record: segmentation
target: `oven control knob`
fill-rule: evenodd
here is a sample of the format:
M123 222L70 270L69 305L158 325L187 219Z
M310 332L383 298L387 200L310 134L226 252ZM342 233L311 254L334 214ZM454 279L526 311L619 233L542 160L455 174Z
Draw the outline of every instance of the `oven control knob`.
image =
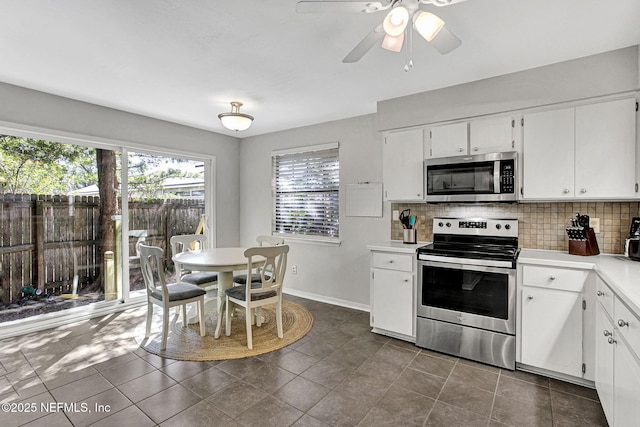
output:
M500 224L496 224L496 229L500 230L502 226Z
M506 230L508 230L512 227L508 224L506 224L505 227Z
M446 225L447 227L451 227L451 223L449 222L447 222Z
M438 225L439 227L443 227L444 226L443 222L439 222Z

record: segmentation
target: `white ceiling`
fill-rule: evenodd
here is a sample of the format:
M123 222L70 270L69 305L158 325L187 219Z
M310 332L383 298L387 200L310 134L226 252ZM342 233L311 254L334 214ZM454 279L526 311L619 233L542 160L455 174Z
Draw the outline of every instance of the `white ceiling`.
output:
M296 14L296 0L83 0L0 0L0 81L233 136L244 137L376 112L377 101L513 72L624 47L640 44L640 0L472 0L440 8L430 7L464 43L458 49L443 57L419 36L414 39L412 70L404 73L405 55L375 47L357 64L343 64L342 59L384 16L384 12L373 14ZM245 103L241 111L256 116L251 129L237 134L223 128L216 115L228 111L233 100Z

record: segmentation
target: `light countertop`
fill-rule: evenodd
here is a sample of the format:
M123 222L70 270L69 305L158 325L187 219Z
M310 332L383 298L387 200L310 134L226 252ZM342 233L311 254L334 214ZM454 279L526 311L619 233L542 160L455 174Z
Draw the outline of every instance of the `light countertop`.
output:
M378 251L393 252L402 253L415 254L417 249L429 243L430 242L420 242L413 244L406 244L401 241L393 240L375 244L367 245L367 249L372 250Z
M532 264L571 268L592 269L607 283L618 296L636 315L640 316L640 262L625 258L621 255L602 254L594 256L585 256L571 255L566 252L528 249L522 249L518 258L518 264Z

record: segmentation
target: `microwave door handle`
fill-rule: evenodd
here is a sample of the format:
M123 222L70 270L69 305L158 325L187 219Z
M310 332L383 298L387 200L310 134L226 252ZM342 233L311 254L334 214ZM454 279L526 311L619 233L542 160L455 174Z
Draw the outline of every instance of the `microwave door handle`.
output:
M500 194L500 164L500 160L496 160L495 162L494 160L493 180L494 184L494 193L496 194Z

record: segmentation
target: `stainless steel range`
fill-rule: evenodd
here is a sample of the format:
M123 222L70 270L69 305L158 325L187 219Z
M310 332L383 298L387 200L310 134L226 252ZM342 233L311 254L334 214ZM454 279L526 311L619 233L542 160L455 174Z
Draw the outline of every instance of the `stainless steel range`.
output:
M417 249L418 269L417 346L513 370L515 366L515 346L516 261L519 253L518 242L518 219L495 219L433 218L433 243Z

